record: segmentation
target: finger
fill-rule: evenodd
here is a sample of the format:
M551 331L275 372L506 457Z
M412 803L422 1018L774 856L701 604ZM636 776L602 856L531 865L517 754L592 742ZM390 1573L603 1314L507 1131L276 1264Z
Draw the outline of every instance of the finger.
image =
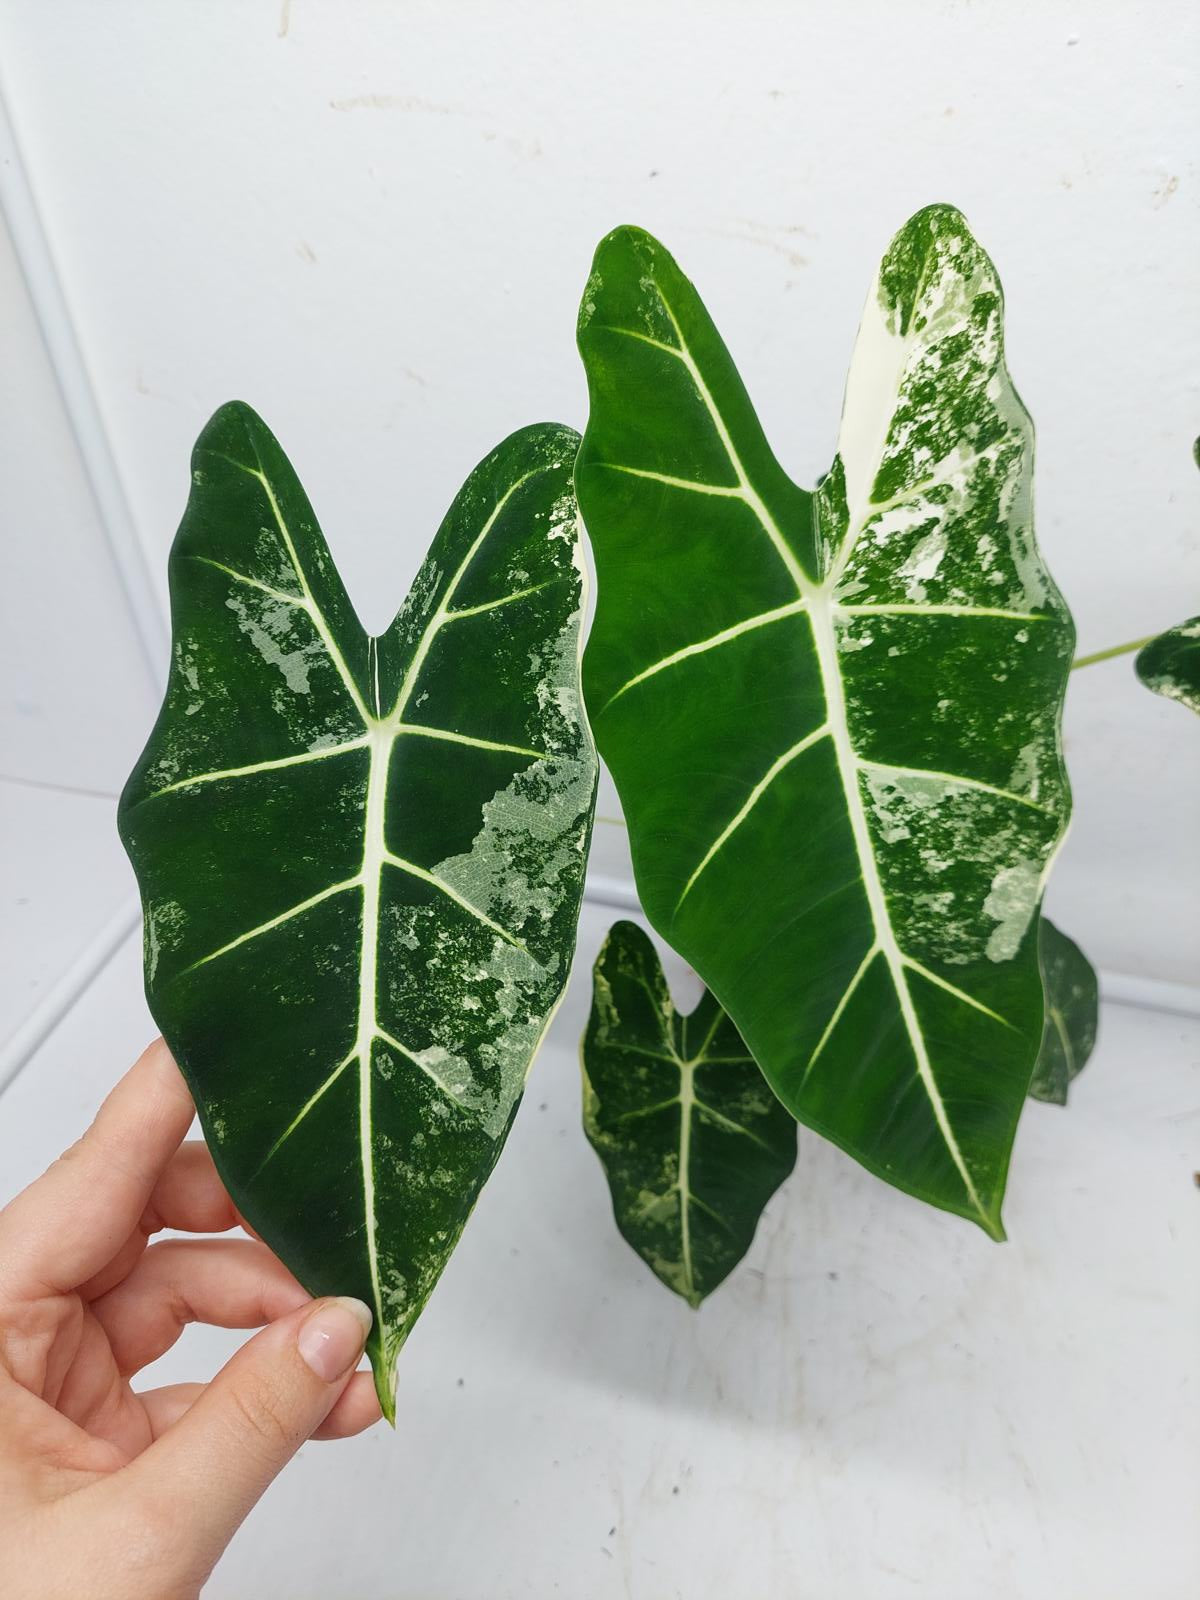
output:
M167 1228L186 1232L221 1233L239 1224L240 1218L219 1177L207 1147L200 1141L187 1141L175 1153L164 1168L137 1227L114 1257L96 1274L78 1289L87 1301L103 1296L129 1276L152 1234Z
M155 1041L109 1095L86 1134L0 1214L0 1280L8 1294L21 1298L68 1292L88 1280L110 1261L134 1231L163 1169L183 1139L195 1111L189 1092L163 1040Z
M137 1397L145 1412L153 1439L157 1439L179 1420L206 1389L208 1384L197 1382L163 1386L139 1393Z
M355 1372L328 1415L311 1436L314 1440L333 1440L353 1437L382 1418L373 1373ZM207 1388L205 1383L183 1383L144 1391L138 1397L144 1408L153 1438L158 1438L177 1422Z
M356 1300L323 1300L278 1321L249 1341L172 1425L122 1473L125 1491L140 1495L166 1519L176 1519L186 1556L200 1566L215 1560L254 1503L303 1442L326 1420L346 1385L361 1354L370 1319L369 1309Z
M198 1233L222 1233L238 1225L239 1217L219 1175L207 1146L200 1140L184 1142L171 1158L156 1184L141 1220L142 1231L149 1235L164 1229Z
M324 1421L315 1431L312 1437L318 1440L344 1439L355 1436L383 1418L373 1373L369 1371L354 1372L354 1374Z
M126 1377L169 1350L188 1323L201 1322L228 1328L250 1328L274 1321L308 1303L310 1296L265 1245L247 1240L166 1240L150 1245L124 1281L91 1304L91 1310L107 1336L119 1371Z
M98 1298L126 1279L147 1247L148 1238L139 1228L128 1237L109 1261L99 1270L78 1287L78 1294L86 1301L91 1301Z

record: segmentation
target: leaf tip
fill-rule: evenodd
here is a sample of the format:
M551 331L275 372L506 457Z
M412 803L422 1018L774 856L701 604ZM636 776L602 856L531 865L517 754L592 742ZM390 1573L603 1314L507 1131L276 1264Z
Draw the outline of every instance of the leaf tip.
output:
M375 1386L383 1419L394 1431L396 1424L396 1406L397 1368L395 1355L388 1361L378 1349L372 1349L368 1344L368 1353L373 1373Z
M637 225L628 223L619 225L609 231L601 240L597 250L597 256L609 249L618 247L644 251L653 254L662 248L658 240L645 229Z
M241 460L241 451L249 449L253 460L254 453L251 441L265 438L274 442L270 431L260 417L248 403L235 399L222 404L211 415L198 435L192 452L191 465L194 481L197 472L203 470L205 463L202 458L212 454L232 456L235 462Z
M991 1240L996 1243L1007 1243L1007 1234L998 1209L994 1213L979 1213L980 1225Z
M582 343L601 303L609 279L619 284L626 275L631 257L643 274L653 269L654 256L664 248L646 230L631 224L622 224L612 229L602 237L595 249L591 270L581 299L577 321L577 340Z
M930 225L946 225L965 229L968 225L964 213L956 206L947 201L932 202L921 208L909 219L907 226L918 223Z
M223 403L215 410L202 431L202 436L213 430L218 430L231 425L261 427L265 426L258 414L248 403L238 399L233 399Z
M631 263L643 277L653 275L660 259L672 263L670 254L658 239L645 229L633 224L621 224L609 231L599 242L594 255L592 269L581 312L588 312L589 301L593 306L610 268L618 284L629 271Z

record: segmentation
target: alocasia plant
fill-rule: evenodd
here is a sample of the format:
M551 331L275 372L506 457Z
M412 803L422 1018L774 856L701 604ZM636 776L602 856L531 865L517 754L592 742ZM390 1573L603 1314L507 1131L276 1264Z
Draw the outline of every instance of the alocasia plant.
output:
M1078 946L1043 915L1040 925L1039 948L1044 990L1045 1016L1042 1041L1029 1092L1036 1099L1060 1105L1067 1104L1069 1085L1087 1063L1095 1044L1098 1022L1098 988L1096 974Z
M583 298L578 335L592 403L575 479L596 559L599 604L584 664L591 722L622 797L641 900L656 929L701 973L790 1111L894 1183L1003 1237L1000 1210L1011 1145L1042 1037L1043 1011L1036 936L1042 883L1069 813L1058 726L1074 627L1034 543L1031 505L1032 427L1004 366L1001 289L992 265L956 210L938 205L911 218L889 247L868 303L848 381L837 458L814 493L792 484L772 455L735 367L697 293L662 246L640 230L622 227L602 242Z
M506 1137L533 1056L569 973L594 802L596 761L577 695L582 572L571 476L577 437L558 425L531 427L508 438L471 475L443 523L405 603L387 633L369 638L355 616L303 491L275 439L248 408L230 404L215 415L195 446L190 499L170 557L173 651L165 705L121 800L120 829L143 890L148 1003L191 1085L217 1166L240 1210L312 1292L356 1294L374 1309L369 1350L384 1411L392 1416L394 1360L452 1250Z
M619 1231L662 1282L695 1306L726 1278L750 1247L763 1206L795 1166L796 1122L773 1094L729 1017L707 991L691 1013L677 1013L652 942L638 926L625 920L612 926L595 964L593 1005L582 1047L585 1130L605 1169Z

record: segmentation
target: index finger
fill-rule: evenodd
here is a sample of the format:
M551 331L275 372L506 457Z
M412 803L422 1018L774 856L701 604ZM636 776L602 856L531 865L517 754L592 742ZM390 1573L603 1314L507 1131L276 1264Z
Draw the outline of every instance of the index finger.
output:
M7 1294L23 1298L70 1292L101 1270L138 1225L162 1170L183 1140L195 1112L190 1093L163 1039L153 1042L105 1100L89 1130L51 1168L0 1211L0 1285Z

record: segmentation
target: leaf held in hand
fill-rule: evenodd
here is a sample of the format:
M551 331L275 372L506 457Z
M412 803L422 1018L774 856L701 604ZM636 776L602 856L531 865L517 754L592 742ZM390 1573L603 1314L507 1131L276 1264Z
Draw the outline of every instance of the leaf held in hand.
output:
M582 580L571 473L577 437L551 424L514 433L473 472L444 521L406 601L387 633L369 638L355 616L306 498L278 444L250 409L234 403L217 412L195 446L190 499L170 557L174 649L164 707L120 803L121 834L139 877L145 916L146 986L151 1009L192 1088L218 1168L240 1210L313 1293L355 1294L374 1309L368 1349L385 1413L393 1415L394 1364L504 1143L533 1056L569 972L594 801L596 763L577 695Z
M837 458L813 494L793 484L773 457L737 371L697 293L664 248L642 231L623 227L601 242L581 306L579 337L592 404L575 478L598 569L598 605L583 672L590 719L623 801L641 901L656 929L696 969L730 1014L779 1096L795 1115L894 1184L1003 1236L1000 1211L1012 1141L1042 1034L1037 928L1042 882L1070 810L1058 730L1074 627L1034 543L1031 508L1032 426L1004 366L1001 289L993 267L956 210L940 205L916 214L891 243L868 301L849 377Z
M1095 1044L1098 1025L1098 986L1095 972L1079 947L1046 918L1042 916L1039 934L1039 949L1044 991L1045 1017L1041 1047L1028 1093L1035 1099L1063 1106L1067 1103L1069 1085L1087 1063Z
M709 992L687 1016L676 1012L653 944L637 925L623 920L612 927L595 965L593 1006L582 1048L585 1130L606 1171L619 1231L661 1281L695 1307L725 1279L749 1249L763 1206L795 1166L797 1125L772 1092L731 1021Z

